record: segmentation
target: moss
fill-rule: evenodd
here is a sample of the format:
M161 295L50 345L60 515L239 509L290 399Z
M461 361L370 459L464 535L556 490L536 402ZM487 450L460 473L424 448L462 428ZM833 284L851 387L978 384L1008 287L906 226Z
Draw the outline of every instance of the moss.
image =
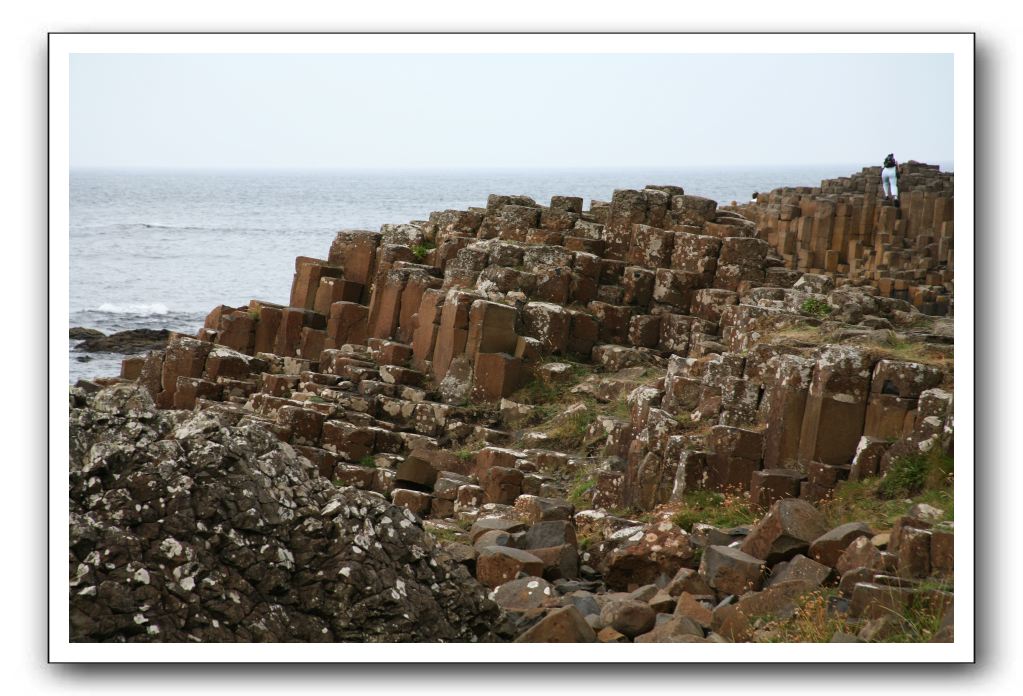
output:
M370 468L376 468L375 461L372 455L364 455L357 463L358 465L363 467Z

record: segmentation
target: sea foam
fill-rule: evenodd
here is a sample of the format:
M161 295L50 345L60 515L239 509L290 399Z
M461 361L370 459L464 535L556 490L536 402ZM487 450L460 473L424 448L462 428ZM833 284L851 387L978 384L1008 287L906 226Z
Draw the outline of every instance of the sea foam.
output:
M166 315L169 311L167 305L160 303L130 303L124 304L102 303L96 311L114 314L153 315Z

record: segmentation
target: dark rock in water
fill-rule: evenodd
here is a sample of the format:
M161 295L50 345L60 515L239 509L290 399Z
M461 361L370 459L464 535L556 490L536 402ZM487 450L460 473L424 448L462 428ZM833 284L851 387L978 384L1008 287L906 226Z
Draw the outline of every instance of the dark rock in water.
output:
M503 616L484 588L436 544L415 516L374 493L337 487L317 473L316 467L264 427L243 419L243 414L214 408L198 412L158 411L147 391L133 384L116 384L86 398L87 406L70 411L70 527L69 568L70 633L73 641L151 641L371 641L497 641L493 628Z
M74 359L78 362L82 362L83 363L92 361L93 357L87 355L85 356L78 356Z
M106 335L95 329L80 327L72 327L69 331L69 339L74 340L84 340L103 337Z
M142 353L152 350L161 350L165 348L170 332L165 329L158 330L148 329L135 329L104 336L101 333L98 337L88 338L74 347L76 351L95 352L110 352L128 354Z

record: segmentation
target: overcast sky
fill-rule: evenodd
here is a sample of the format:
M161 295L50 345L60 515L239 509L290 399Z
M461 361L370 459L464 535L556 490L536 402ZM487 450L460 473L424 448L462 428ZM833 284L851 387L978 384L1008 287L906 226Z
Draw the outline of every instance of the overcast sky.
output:
M741 166L876 163L890 151L900 160L953 163L953 62L952 55L774 55L181 55L75 54L71 60L71 162L73 167L265 167L269 168L627 167Z

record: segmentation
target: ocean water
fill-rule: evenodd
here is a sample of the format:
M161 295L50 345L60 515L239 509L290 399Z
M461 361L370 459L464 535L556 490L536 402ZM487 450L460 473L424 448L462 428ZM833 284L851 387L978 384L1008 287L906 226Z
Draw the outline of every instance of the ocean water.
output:
M343 228L379 229L381 224L425 220L431 211L483 206L489 194L526 194L545 204L552 195L583 196L587 208L591 199L610 200L614 189L670 184L683 186L687 193L709 197L723 203L749 200L752 191L767 191L782 186L817 185L821 180L856 173L864 165L837 165L828 167L734 169L508 170L470 171L155 171L72 170L70 180L70 326L84 326L108 333L135 328L161 328L196 333L209 310L218 304L245 305L252 298L287 303L296 255L324 258L336 231ZM120 355L83 353L71 350L77 342L69 341L69 381L119 374Z

